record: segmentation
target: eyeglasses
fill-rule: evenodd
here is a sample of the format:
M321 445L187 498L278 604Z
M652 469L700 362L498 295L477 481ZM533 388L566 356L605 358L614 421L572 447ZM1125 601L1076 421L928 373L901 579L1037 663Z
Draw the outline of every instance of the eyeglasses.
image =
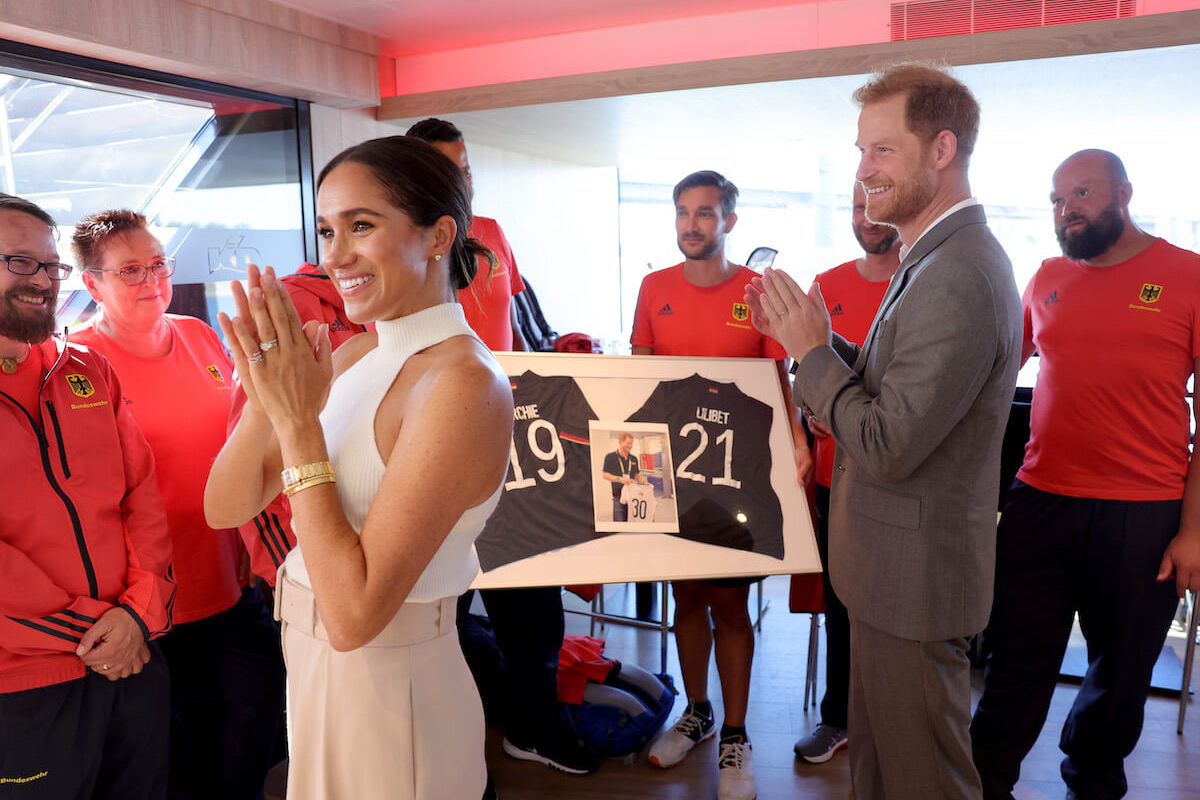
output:
M54 281L61 281L67 278L73 269L70 265L58 262L41 262L31 257L14 255L0 255L0 259L6 262L8 271L14 274L26 276L33 276L41 269L45 269L47 276Z
M91 269L85 270L94 274L109 273L118 275L126 285L134 286L139 285L146 280L148 274L153 274L154 278L158 279L170 277L174 273L176 261L174 257L164 257L156 260L147 265L130 265L117 270Z

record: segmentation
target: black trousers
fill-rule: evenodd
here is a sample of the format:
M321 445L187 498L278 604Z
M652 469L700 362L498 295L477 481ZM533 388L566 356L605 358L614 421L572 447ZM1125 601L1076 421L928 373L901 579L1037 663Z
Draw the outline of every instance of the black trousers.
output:
M620 502L619 496L613 496L613 522L624 522L628 521L628 506L624 503Z
M179 625L159 640L171 674L171 708L169 798L261 800L265 776L274 763L273 755L285 697L285 677L279 633L267 610L259 589L245 589L238 603L222 613Z
M166 797L168 762L169 679L164 659L156 643L150 643L151 659L140 673L114 682L90 670L84 677L64 683L14 693L0 694L0 800L161 800Z
M847 611L833 589L829 578L829 521L830 489L817 483L815 487L815 504L817 515L816 539L823 568L822 577L825 601L826 667L826 690L820 705L821 719L824 724L844 729L848 727L848 705L850 662L850 624Z
M507 736L519 745L539 744L549 738L561 738L562 717L557 699L557 671L564 634L564 618L560 586L505 589L484 589L480 594L505 663L505 706L501 711ZM459 599L459 619L467 613L472 595L469 591Z
M984 692L972 722L972 745L986 800L1009 798L1019 775L1021 761L1033 745L1045 721L1076 611L1087 643L1089 667L1061 734L1062 778L1081 800L1120 798L1128 791L1122 761L1134 749L1141 731L1150 678L1178 602L1174 580L1159 584L1155 580L1166 546L1178 531L1182 501L1118 501L1068 497L1044 492L1016 480L1010 490L998 531L995 600L985 637L989 648Z

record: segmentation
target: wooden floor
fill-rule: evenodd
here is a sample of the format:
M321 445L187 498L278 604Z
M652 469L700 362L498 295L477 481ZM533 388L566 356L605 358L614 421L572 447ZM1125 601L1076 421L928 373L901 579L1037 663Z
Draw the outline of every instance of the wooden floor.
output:
M817 708L803 708L803 685L808 643L809 616L787 613L787 577L778 576L765 581L765 598L769 604L757 643L747 727L754 746L759 800L846 799L850 786L845 750L824 765L809 765L794 759L792 743L820 721ZM501 732L495 728L488 733L487 760L501 800L616 800L705 800L716 797L716 738L702 744L680 765L668 771L652 766L641 756L629 760L608 759L594 775L578 777L507 757L501 749ZM1200 800L1200 707L1191 707L1182 737L1176 734L1178 700L1152 696L1147 704L1145 728L1134 754L1126 761L1130 800ZM1077 688L1061 683L1056 691L1046 727L1023 767L1022 779L1015 793L1018 800L1060 800L1066 791L1059 776L1058 736ZM608 639L607 655L659 671L659 634L611 624L595 635ZM614 585L607 588L607 609L610 613L633 612L633 586ZM588 618L567 614L568 633L588 633ZM271 776L269 798L282 796L283 769ZM719 682L714 668L709 679L715 706L720 704ZM668 646L668 671L679 677L673 641ZM1168 641L1182 654L1184 634L1175 627ZM586 608L573 594L564 596L567 607ZM981 673L973 679L976 699L983 680ZM823 655L819 691L824 688ZM683 705L679 700L673 718Z

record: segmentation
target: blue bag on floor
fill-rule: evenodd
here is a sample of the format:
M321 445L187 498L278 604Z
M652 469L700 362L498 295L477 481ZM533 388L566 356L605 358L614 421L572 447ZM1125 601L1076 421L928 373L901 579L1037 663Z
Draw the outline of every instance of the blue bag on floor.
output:
M618 663L602 684L589 680L581 704L562 704L568 724L583 743L596 754L607 757L628 755L639 752L662 728L672 709L677 691L670 676L665 674L655 675L635 665Z

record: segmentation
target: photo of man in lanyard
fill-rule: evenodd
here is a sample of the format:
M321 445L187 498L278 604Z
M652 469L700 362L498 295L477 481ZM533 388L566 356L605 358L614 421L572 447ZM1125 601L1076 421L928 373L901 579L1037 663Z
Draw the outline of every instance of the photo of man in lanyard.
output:
M640 472L636 456L631 454L634 438L631 433L623 432L618 435L618 449L605 455L601 476L612 483L613 503L613 522L624 522L628 520L628 510L626 505L620 501L622 486L638 480Z

